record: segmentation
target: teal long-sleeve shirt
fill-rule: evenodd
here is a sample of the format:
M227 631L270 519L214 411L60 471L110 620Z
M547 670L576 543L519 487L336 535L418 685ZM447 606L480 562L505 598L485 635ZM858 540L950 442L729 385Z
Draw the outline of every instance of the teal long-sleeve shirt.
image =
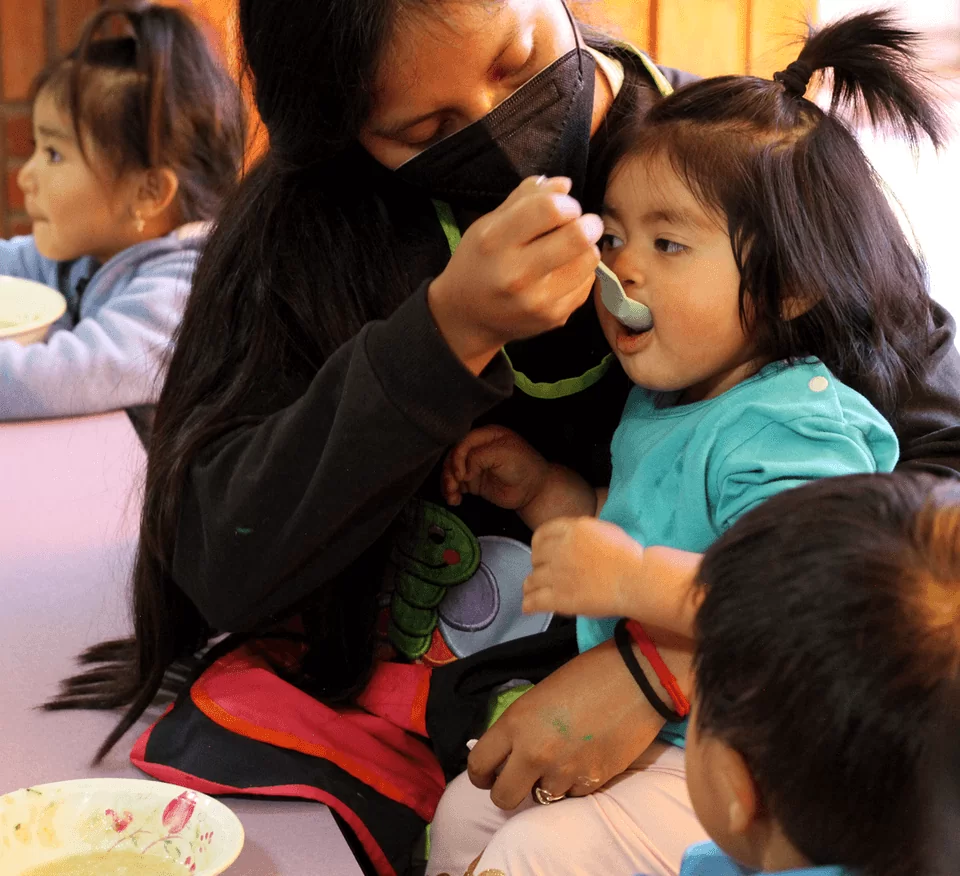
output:
M822 477L892 471L898 459L898 443L892 428L867 399L837 379L820 361L812 359L793 364L775 362L716 398L679 406L673 398L637 387L632 390L611 446L613 468L609 494L599 518L615 523L643 546L662 546L701 553L744 514L777 493ZM612 637L616 619L577 618L578 645L582 652ZM667 725L660 738L682 746L684 725Z

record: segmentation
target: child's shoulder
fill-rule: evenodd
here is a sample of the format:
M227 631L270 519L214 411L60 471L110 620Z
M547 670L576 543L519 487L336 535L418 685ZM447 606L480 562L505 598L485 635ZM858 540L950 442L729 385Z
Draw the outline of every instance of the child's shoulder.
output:
M209 223L193 223L182 227L165 236L142 242L124 251L114 258L105 268L116 268L107 273L135 276L166 275L172 273L179 276L185 269L192 269L198 260L209 231Z
M714 842L708 841L690 846L684 854L681 865L680 876L747 876L750 871L740 865L726 854Z
M133 260L147 262L173 254L189 254L199 252L206 241L211 227L210 223L197 222L179 227L169 234L144 242L125 251L126 255Z
M719 848L715 843L708 841L691 846L686 851L681 865L680 876L752 876L765 876L756 871L741 865ZM853 876L846 868L832 866L819 866L779 872L776 876Z
M723 404L718 407L711 429L716 443L711 457L721 472L732 464L738 467L754 465L759 459L802 460L810 457L813 446L826 464L838 456L854 470L890 471L896 463L899 449L894 430L880 412L863 396L841 381L820 361L811 359L793 363L778 362L767 366L752 378L727 393Z
M151 309L164 306L158 302L168 300L170 312L182 311L206 238L205 228L197 228L185 233L179 230L168 235L139 243L123 251L87 275L90 282L84 294L84 312L89 315L108 304L113 308L126 301L124 306L140 308L145 300L149 300Z
M880 412L861 394L841 381L819 360L811 358L795 362L775 362L762 369L757 375L730 391L730 416L762 428L771 423L777 423L787 427L819 422L823 428L853 428L861 431L890 430L890 426Z

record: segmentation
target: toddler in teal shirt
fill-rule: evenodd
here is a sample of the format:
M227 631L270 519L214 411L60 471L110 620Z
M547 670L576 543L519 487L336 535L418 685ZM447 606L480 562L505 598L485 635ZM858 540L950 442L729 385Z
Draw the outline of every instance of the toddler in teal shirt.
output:
M690 637L696 605L691 580L702 552L743 514L785 489L828 476L892 471L899 448L890 417L910 372L920 366L931 310L922 267L853 136L833 112L825 113L802 96L807 83L795 71L816 69L815 55L835 36L828 29L810 41L799 61L774 84L748 77L697 82L667 98L611 144L601 247L604 264L617 276L627 297L650 312L642 331L620 323L595 294L598 320L622 368L634 384L613 444L610 492L545 459L513 432L495 425L475 430L449 455L443 485L451 504L467 491L517 511L533 530L533 573L526 581L524 610L577 615L578 644L583 651L611 637L617 616L631 617L661 631ZM914 138L941 139L940 118L915 84L906 61L895 71L879 53L869 60L885 75L863 82L854 66L843 73L844 95L875 101ZM868 35L857 49L865 58L879 50ZM682 745L682 727L670 726L665 738Z
M902 30L888 13L865 13L832 24L810 37L796 61L770 81L744 75L704 80L680 88L610 140L601 256L630 301L606 307L601 289L594 295L596 316L619 365L634 384L613 441L610 485L587 483L580 474L544 458L512 431L494 424L472 431L447 457L442 488L453 505L467 492L516 511L532 530L532 570L524 585L524 611L577 615L578 645L586 650L609 638L618 617L638 620L663 653L676 685L661 671L663 691L645 663L637 667L629 641L617 641L628 665L653 706L643 725L632 728L638 752L660 732L649 759L603 786L554 764L543 769L512 753L494 726L469 755L474 774L519 786L533 780L534 800L549 807L512 816L516 829L458 777L444 794L436 833L468 836L478 872L503 871L515 876L565 871L573 842L590 842L596 859L645 861L650 875L675 876L680 863L664 839L681 834L694 841L683 803L663 807L664 829L655 841L647 842L650 799L676 799L676 753L692 721L664 726L655 713L683 715L690 679L695 618L705 590L695 584L704 552L747 515L805 485L841 476L890 472L898 461L898 443L892 419L928 349L931 308L924 270L840 109L862 107L911 141L943 142L945 127L914 60L915 36ZM831 69L834 99L827 111L803 96L814 72ZM792 530L777 547L802 569L805 533ZM767 642L745 627L745 641L761 656ZM817 863L845 864L828 856L806 856ZM773 569L767 585L778 593ZM814 745L803 756L819 757Z

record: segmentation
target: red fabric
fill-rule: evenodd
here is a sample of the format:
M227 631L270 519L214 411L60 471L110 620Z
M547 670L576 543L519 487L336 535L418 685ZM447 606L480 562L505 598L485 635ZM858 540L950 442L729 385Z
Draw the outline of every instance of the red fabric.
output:
M145 756L146 744L153 726L136 741L130 756L132 762L147 774L159 780L189 788L211 795L237 794L244 795L258 795L276 797L294 797L314 800L327 806L341 817L357 835L379 876L397 876L396 872L371 833L357 816L343 801L313 786L307 785L289 785L249 788L237 788L204 780L171 767L146 761Z
M428 737L426 725L426 709L431 677L431 667L419 664L386 663L380 663L366 687L357 699L357 704L363 709L387 719L396 725L423 737Z
M445 786L443 771L429 746L408 734L410 730L425 736L425 708L430 668L387 663L379 664L360 701L363 708L330 708L276 675L266 659L245 646L218 659L190 689L193 702L209 719L232 732L276 746L327 759L384 796L408 807L429 823Z

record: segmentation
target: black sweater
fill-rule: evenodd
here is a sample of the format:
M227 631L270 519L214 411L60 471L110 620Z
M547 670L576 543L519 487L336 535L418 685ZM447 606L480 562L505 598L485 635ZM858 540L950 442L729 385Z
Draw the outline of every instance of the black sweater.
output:
M191 465L183 494L173 569L174 579L213 628L225 631L252 630L298 610L320 617L312 638L326 640L327 658L346 646L364 649L375 609L373 604L382 572L384 536L404 506L415 494L439 501L437 471L446 450L481 422L498 422L519 431L547 458L573 467L598 486L609 481L609 444L630 385L616 363L591 389L557 400L536 399L514 388L512 369L501 353L479 378L466 370L443 341L427 308L426 287L450 257L439 224L428 205L386 204L397 222L430 245L414 255L422 284L390 318L369 324L316 371L273 386L267 377L256 407L239 427L209 447ZM960 359L954 347L955 322L938 307L926 372L898 413L901 465L950 474L960 471ZM508 347L513 366L536 382L581 374L608 353L590 301L561 330ZM456 512L476 534L506 534L523 540L530 536L515 515L469 498ZM614 104L607 127L626 111Z

